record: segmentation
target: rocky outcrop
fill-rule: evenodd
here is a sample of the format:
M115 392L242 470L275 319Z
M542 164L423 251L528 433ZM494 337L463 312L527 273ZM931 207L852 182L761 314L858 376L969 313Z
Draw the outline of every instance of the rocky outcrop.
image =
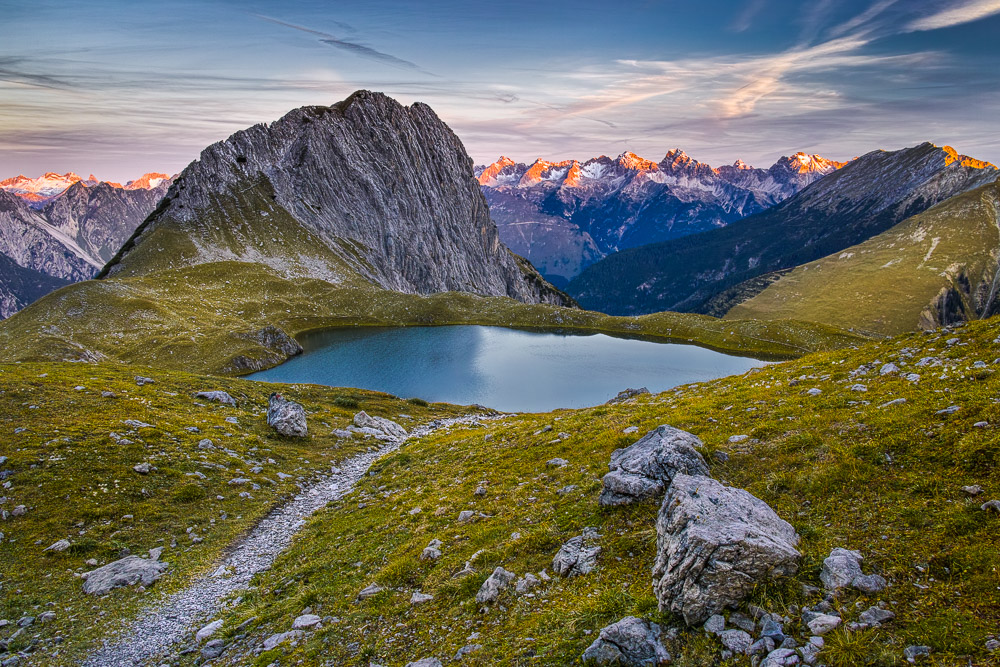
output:
M426 104L405 107L383 94L360 91L336 105L297 108L272 124L253 126L205 149L199 158L180 174L159 206L103 271L102 276L136 276L168 266L186 266L229 260L264 264L290 278L316 278L339 284L354 274L389 290L421 294L456 291L567 305L572 302L519 262L501 242L462 143Z
M659 496L664 492L676 474L681 473L692 475L709 475L708 466L696 448L702 446L702 442L694 435L667 425L661 425L627 448L616 450L611 456L609 466L610 472L603 477L603 488L598 504L605 506L628 504L642 499Z
M269 398L267 417L267 424L273 428L281 435L289 437L306 437L308 433L306 415L305 410L301 404L286 399L278 393L272 393Z
M647 620L630 616L602 629L598 637L583 653L582 660L585 665L629 667L653 667L669 663L671 658L661 641L662 631L659 625Z
M675 475L657 517L657 556L653 571L654 589L661 610L682 615L689 625L701 624L710 616L743 600L758 583L780 576L795 574L801 554L795 548L800 539L792 526L782 519L765 503L744 490L728 487L708 477L679 474Z
M83 574L84 580L83 589L85 593L96 595L105 595L115 588L133 585L140 582L143 586L149 586L159 579L167 568L167 564L159 561L160 550L156 549L151 551L151 557L147 559L136 556L129 556L92 571Z
M408 434L406 430L396 422L385 418L368 415L366 412L362 411L354 415L353 422L354 429L363 433L384 439L394 440L406 438Z

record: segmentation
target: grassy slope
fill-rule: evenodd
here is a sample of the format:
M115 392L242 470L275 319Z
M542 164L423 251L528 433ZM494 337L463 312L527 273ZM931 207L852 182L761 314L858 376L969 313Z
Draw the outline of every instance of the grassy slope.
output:
M0 360L110 359L199 372L232 373L231 360L241 354L271 366L284 359L268 359L268 350L242 336L272 323L291 335L318 328L364 325L418 325L472 323L527 327L560 327L671 338L749 354L789 356L856 343L861 339L833 327L796 322L726 322L705 316L665 313L633 318L541 305L525 305L510 299L450 293L422 297L381 290L357 281L338 285L318 280L290 280L261 265L232 262L219 262L158 272L148 276L89 281L55 292L0 325Z
M997 265L999 184L995 183L953 198L921 214L908 219L876 237L838 253L796 268L753 298L733 308L726 318L740 319L747 318L772 319L795 318L883 334L897 334L916 328L922 312L943 288L949 288L956 284L956 274L962 271L975 283L992 284Z
M657 613L649 576L654 557L656 503L602 511L596 501L610 454L662 422L686 429L702 438L713 476L765 499L802 534L803 567L794 581L759 588L753 599L774 612L817 600L804 597L799 582L817 585L822 559L836 546L863 550L866 570L886 575L892 587L877 597L848 592L835 603L847 621L880 599L898 614L884 629L853 633L840 629L828 635L823 662L832 665L902 665L902 648L913 643L931 645L935 665L992 664L983 644L1000 624L1000 517L978 509L983 500L1000 496L1000 410L996 369L1000 320L992 319L949 333L915 334L854 349L816 354L741 376L681 388L620 405L510 417L481 428L461 428L412 443L386 459L346 499L316 514L293 545L224 618L230 638L245 620L247 636L222 659L234 664L397 664L429 655L447 659L465 644L482 644L484 649L465 658L465 665L571 664L603 626L631 613L673 623ZM506 593L488 613L481 613L473 597L488 573L499 564L519 574L549 568L558 546L587 526L599 527L603 552L592 574L543 586L533 598ZM290 629L292 620L306 608L331 620L296 647L284 646L255 656L252 650L268 635ZM719 645L699 631L684 632L669 646L677 665L719 664ZM878 364L892 360L921 376L917 384L896 375L878 376ZM440 562L419 561L420 550L434 537L445 542ZM390 590L359 603L355 594L374 580ZM473 524L458 524L457 515L468 508L492 515ZM435 596L431 602L413 608L407 600L416 589ZM451 578L477 551L475 576ZM986 493L975 500L963 496L961 485L981 484ZM940 357L943 366L917 368L914 363L925 354ZM876 369L857 379L848 377L860 365L874 363ZM557 456L570 460L565 468L548 468L545 461ZM953 415L935 414L954 403L961 409ZM737 433L752 436L740 444L727 443ZM712 454L727 451L730 461L721 464ZM903 405L878 407L898 397L907 399ZM865 393L849 389L857 381L868 385ZM556 492L570 483L578 487L564 496ZM488 490L485 498L473 495L480 483ZM805 394L813 386L823 390L819 397ZM640 427L636 435L623 435L628 426ZM192 655L171 664L189 664Z
M35 634L47 647L56 635L65 639L54 662L71 665L119 620L159 595L179 588L193 576L208 570L227 546L275 506L298 492L298 485L373 444L359 439L339 440L330 431L345 427L359 407L338 407L337 398L356 398L361 409L410 424L463 411L453 406L422 407L384 394L309 386L286 387L287 394L302 402L310 414L310 439L300 440L279 438L265 424L264 412L271 385L113 364L28 364L0 365L0 453L10 458L1 468L12 471L3 510L26 504L28 514L0 523L0 618L12 620L50 610L57 614L55 622L32 626L30 634L12 646L21 650ZM146 593L120 589L103 599L84 595L76 572L92 569L84 561L95 557L102 565L120 557L126 549L143 556L152 547L169 545L162 558L172 565L168 574ZM239 401L236 408L194 401L192 392L210 389L225 389ZM203 437L238 453L243 462L217 450L203 451L196 446ZM66 537L74 546L64 554L44 553L42 549ZM250 477L261 489L227 485L230 478ZM131 467L146 460L158 469L142 476ZM130 418L154 425L136 431L121 423ZM136 386L136 373L155 378L155 384ZM194 545L186 531L191 526L204 541ZM115 443L111 432L135 442L129 445ZM247 462L259 462L264 470L256 475ZM116 398L103 398L101 391L114 391ZM250 491L252 499L239 498L239 491ZM198 426L200 434L186 431L188 426ZM8 626L0 637L7 638L13 630ZM292 476L281 480L278 471ZM224 421L235 416L237 425Z

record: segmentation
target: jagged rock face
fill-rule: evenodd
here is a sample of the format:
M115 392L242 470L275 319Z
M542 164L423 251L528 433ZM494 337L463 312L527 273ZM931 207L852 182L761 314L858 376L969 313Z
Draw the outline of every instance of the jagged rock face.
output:
M1000 173L995 166L958 155L953 149L926 144L893 152L875 151L859 158L774 207L730 225L694 237L655 244L612 255L585 270L567 289L586 307L614 314L633 314L658 311L711 312L713 300L734 287L765 274L798 266L864 241L950 197L994 181ZM738 299L748 299L768 285L765 281L754 290L743 288Z
M613 452L609 464L610 472L604 476L602 492L598 500L601 506L611 506L628 504L663 494L675 475L679 473L690 475L709 475L709 468L696 448L703 447L702 442L694 435L667 425L661 425L630 446Z
M0 318L6 318L38 298L61 286L93 277L152 210L167 188L168 180L152 188L120 188L107 183L78 180L61 193L51 194L47 189L43 200L36 201L12 191L0 189L0 254L20 268L0 271Z
M165 266L182 266L229 260L265 263L291 277L342 281L346 269L384 288L409 293L456 291L515 298L526 302L571 303L562 295L529 273L501 242L472 171L473 165L455 134L423 103L405 107L382 94L361 91L331 107L302 107L269 125L256 125L206 149L175 181L161 205L105 270L107 275L140 275Z
M494 218L499 226L501 239L515 251L528 257L547 277L568 280L595 261L618 250L671 239L718 227L769 208L844 164L801 153L782 159L769 169L753 169L741 163L716 169L692 159L679 150L672 150L659 164L627 152L613 160L604 156L581 162L574 160L551 162L536 160L531 166L502 157L491 165L475 169Z

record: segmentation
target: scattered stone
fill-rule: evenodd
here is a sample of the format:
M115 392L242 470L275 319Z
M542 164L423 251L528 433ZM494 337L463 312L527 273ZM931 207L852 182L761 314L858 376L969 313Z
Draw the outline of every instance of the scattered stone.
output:
M890 406L899 405L906 403L908 399L902 398L897 398L880 405L879 408L885 408Z
M266 651L270 650L286 642L296 640L304 636L304 632L300 630L292 630L283 633L272 635L264 641L263 648Z
M568 577L587 574L595 567L597 558L602 548L595 542L601 537L593 527L586 527L580 536L573 537L561 547L553 559L552 565L555 572L561 576Z
M790 648L778 648L767 654L766 658L762 661L760 667L790 667L799 664L799 657L794 649Z
M915 663L918 657L926 657L930 655L931 651L930 647L919 645L912 645L905 648L903 654L906 660L911 663Z
M465 510L461 511L458 517L458 523L464 523L472 521L475 517L475 511L471 510Z
M781 518L765 503L744 490L725 486L709 477L688 475L679 473L673 479L657 517L657 559L653 570L654 588L660 610L681 614L689 625L696 625L726 607L740 602L759 582L796 573L801 554L795 548L800 539L792 526Z
M289 437L307 437L307 424L305 410L301 404L287 400L277 393L272 393L269 398L267 417L267 424L273 428L281 435Z
M431 601L434 596L429 594L425 594L420 592L414 592L411 597L410 601L411 605L416 605Z
M782 623L769 616L764 619L761 630L761 636L771 639L776 647L779 647L784 641L786 637L784 631Z
M38 615L37 620L41 623L48 623L56 619L56 615L53 611L46 611Z
M17 505L11 512L11 516L15 517L19 517L23 516L27 513L27 509L25 505Z
M31 626L35 622L35 617L29 616L23 616L18 620L17 625L18 627L23 628Z
M992 511L996 513L1000 513L1000 500L995 499L986 502L981 506L981 510L986 511Z
M669 663L672 658L661 642L662 631L659 625L650 621L630 616L602 629L598 637L582 654L582 660L584 664L599 666L652 667Z
M717 635L724 631L726 626L726 622L725 617L719 614L714 614L706 620L703 626L703 630L707 633Z
M611 456L608 473L603 477L603 489L598 502L603 506L623 505L662 494L677 473L692 475L708 475L709 471L707 464L695 447L702 447L702 442L694 435L667 425L661 425L627 448L616 450Z
M146 428L155 428L153 425L137 420L128 419L130 420L124 420L123 424L135 429Z
M916 373L910 373L905 376L905 379L910 382L915 383L919 382L921 376Z
M578 486L574 484L570 484L557 490L557 495L566 495L572 492L578 488Z
M154 384L155 380L151 378L142 376L135 376L135 381L138 386L142 386L148 384Z
M896 373L899 371L899 367L895 364L890 362L883 365L880 369L879 374L883 376L889 374Z
M541 580L532 573L527 573L525 576L517 580L515 584L515 591L519 594L525 594L541 584Z
M144 462L133 466L133 470L137 473L142 474L148 474L151 469L150 463Z
M970 496L975 496L979 495L984 491L980 485L961 486L961 491Z
M406 667L443 667L441 661L436 658L426 658L407 663Z
M69 541L65 539L61 539L43 550L44 551L61 552L65 551L70 548L71 545Z
M988 651L992 653L1000 650L1000 640L996 639L991 639L986 642L985 647Z
M104 398L116 398L116 394L114 392L108 391L102 391L100 395Z
M855 384L850 387L850 391L861 392L867 392L868 390L867 386L863 384Z
M604 403L608 405L621 403L638 396L651 394L647 387L642 387L637 389L633 388L628 388L620 392L613 398Z
M979 421L975 423L972 425L976 428L985 428L989 426L989 422L985 421Z
M867 610L861 613L859 617L859 624L867 628L878 627L883 623L887 622L895 618L894 612L876 606L872 606Z
M828 614L819 614L807 623L808 628L814 635L823 636L840 625L842 621L840 617Z
M292 629L299 630L304 630L313 628L319 625L321 621L321 617L314 614L304 614L297 617L293 622Z
M726 649L738 655L744 655L753 642L753 638L748 632L738 629L731 629L721 632L718 636L720 641Z
M488 604L496 600L502 591L508 588L515 579L517 575L506 570L502 567L498 566L482 585L476 596L476 601L481 604Z
M884 589L887 584L886 580L878 575L867 575L863 574L860 563L863 558L860 552L841 548L833 548L830 555L824 561L820 578L827 590L836 591L849 586L867 593L877 593Z
M712 455L715 460L721 463L726 463L730 459L729 454L723 451L715 451Z
M486 488L480 485L481 486L477 486L476 491L475 489L474 495L479 496L483 496L487 495L487 491Z
M761 655L765 655L774 651L776 646L774 641L769 637L762 637L749 646L746 652L748 656Z
M211 660L220 656L225 651L226 645L225 640L221 639L215 639L206 643L202 648L200 652L201 657L206 660Z
M201 399L228 405L235 407L237 405L235 400L231 395L224 391L212 390L214 391L200 391L193 394L194 398L199 398Z
M739 612L734 612L729 615L728 624L752 634L755 629L755 624L753 620L746 615Z
M223 626L224 621L221 618L206 625L197 631L195 638L196 641L200 643L208 639L219 631Z
M442 554L440 548L443 543L437 539L433 539L423 550L420 557L421 560L436 560L440 558Z
M554 458L547 461L546 465L549 467L564 467L569 463L568 460L561 458Z
M636 426L629 426L622 430L623 435L624 434L632 434L638 432L638 427Z
M822 394L822 390L818 388L810 388L806 393L807 395L814 396L818 396Z
M937 415L948 415L956 413L960 410L960 406L953 405L941 410L940 410L935 413Z
M371 416L362 410L354 416L353 420L354 426L364 430L370 431L372 435L381 435L386 438L396 440L406 438L408 433L402 426L391 420L384 418Z
M378 594L382 592L384 589L376 583L372 583L361 591L359 592L358 596L357 596L359 600L363 600Z
M454 661L461 661L466 655L482 650L483 646L480 644L471 644L463 647L458 650L454 658Z
M749 439L748 435L741 434L739 435L733 435L728 438L727 442L731 444L736 444L745 441Z
M84 582L83 589L85 593L96 595L105 595L113 589L118 587L132 585L138 583L145 587L149 587L160 577L168 567L166 563L159 562L159 552L152 553L156 550L150 550L151 558L147 559L131 555L92 571L83 573Z

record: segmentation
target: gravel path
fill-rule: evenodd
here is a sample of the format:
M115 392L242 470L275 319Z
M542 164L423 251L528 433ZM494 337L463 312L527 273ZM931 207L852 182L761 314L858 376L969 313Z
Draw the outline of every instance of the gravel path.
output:
M221 608L222 601L233 592L246 588L254 575L270 567L278 555L288 547L294 534L305 524L306 518L330 502L346 495L376 460L398 448L405 440L424 436L440 428L461 424L469 424L496 418L492 416L471 415L463 417L440 420L415 428L406 439L386 442L379 450L362 454L348 460L340 466L340 472L327 476L305 489L290 502L272 512L256 526L248 536L233 546L225 560L213 574L202 577L156 606L146 610L113 641L108 641L83 664L88 667L131 667L144 664L160 664L153 659L162 657L176 644L186 639Z

